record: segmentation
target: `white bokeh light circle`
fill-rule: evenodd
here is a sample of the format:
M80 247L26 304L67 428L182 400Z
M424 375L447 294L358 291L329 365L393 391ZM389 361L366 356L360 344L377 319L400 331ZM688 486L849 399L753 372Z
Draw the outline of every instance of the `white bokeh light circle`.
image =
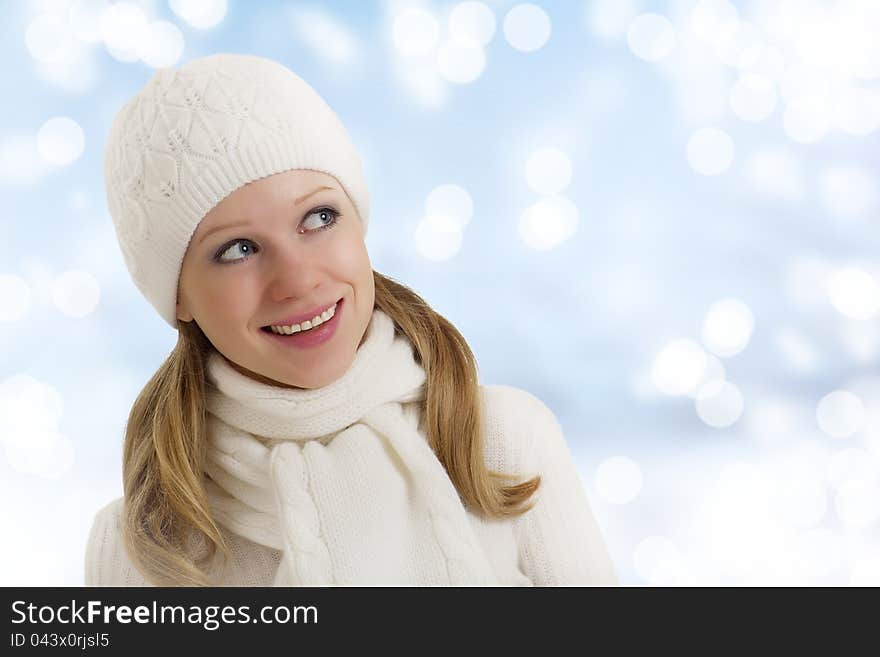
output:
M63 398L53 386L44 383L27 374L16 374L0 382L0 414L4 419L4 430L0 435L0 443L26 448L34 435L36 440L42 438L56 429L64 408Z
M671 22L664 16L653 13L645 13L639 15L631 22L627 32L627 41L630 51L640 59L650 62L657 62L668 56L675 49L676 39L675 30Z
M870 0L845 0L835 3L825 3L828 7L816 7L819 3L812 1L798 4L806 5L802 11L792 15L794 26L792 45L797 56L806 64L816 69L832 72L836 75L854 77L861 67L858 60L866 54L875 56L880 55L880 51L866 52L863 48L865 41L876 39L868 35L871 31L875 32L880 22L876 18L872 21L859 16L852 10L862 4L877 4Z
M32 57L40 61L49 63L61 61L68 56L74 45L74 39L67 22L62 15L54 13L45 13L37 16L29 25L25 34L25 43Z
M405 56L421 56L429 53L436 47L439 37L440 29L436 18L429 12L419 9L409 9L396 16L393 22L392 33L392 39L395 46L400 53Z
M711 396L719 392L726 380L726 370L723 364L718 358L711 354L706 354L706 366L701 379L692 389L684 393L693 398Z
M862 399L866 407L866 424L865 428L868 435L880 440L880 374L874 367L872 373L858 376L847 382L843 388L852 392ZM870 449L869 441L865 441L865 447ZM876 453L880 457L880 450Z
M430 215L445 215L456 224L459 228L463 228L471 221L473 213L473 202L469 193L463 187L453 184L443 184L434 188L428 195L425 202L425 214Z
M113 57L119 61L127 63L138 61L142 45L150 36L146 15L140 7L130 2L116 2L100 15L100 30L106 49Z
M736 24L736 28L716 42L714 52L721 61L729 66L745 70L758 66L761 62L765 47L763 36L760 30L750 23L744 21L740 21Z
M713 353L724 358L733 356L741 352L747 345L752 335L754 328L754 315L748 306L739 299L725 299L714 303L707 312L702 325L702 339L705 346Z
M687 160L694 171L703 175L710 176L718 175L726 171L733 162L735 149L733 139L725 132L716 128L702 128L697 130L691 135L687 145Z
M179 61L184 49L184 36L177 26L172 23L160 20L149 23L147 27L149 35L140 45L139 58L150 67L155 68L172 67Z
M37 148L42 159L49 164L56 166L66 166L77 160L83 152L85 144L85 134L77 122L67 117L55 117L46 121L39 130L37 136Z
M829 128L830 120L827 106L823 100L814 98L796 98L787 104L783 117L783 127L786 134L794 141L805 144L811 144L820 141L826 134Z
M854 480L846 481L839 489L835 497L835 506L837 513L844 525L850 528L862 529L874 525L880 518L880 484L876 481Z
M570 238L577 230L579 222L579 212L577 206L569 199L560 195L546 197L524 210L518 224L518 232L521 240L531 248L541 251L553 249Z
M491 42L496 30L496 20L493 12L485 3L474 1L466 1L455 5L450 14L448 24L451 38L455 40L476 45L480 47L485 47Z
M861 320L873 319L880 311L880 287L875 277L868 272L856 267L847 267L829 274L825 287L829 298L834 308L850 319Z
M10 274L0 274L0 298L3 302L0 306L0 323L10 323L19 321L25 317L31 308L33 296L29 285L21 277Z
M543 47L549 39L552 31L550 18L542 8L535 4L526 3L516 5L506 15L503 22L503 31L506 39L513 48L522 52L533 52Z
M462 42L449 39L438 47L436 58L438 72L448 81L459 84L466 84L478 79L485 69L486 61L483 49L469 42Z
M756 53L749 53L749 57L743 57L738 67L741 71L755 73L768 78L778 83L784 78L786 67L786 58L784 53L778 48L772 45L763 44Z
M525 173L526 182L530 188L538 194L549 195L559 194L569 186L572 176L572 167L570 159L566 153L556 148L544 148L533 153L526 162Z
M93 275L85 271L79 270L69 270L56 277L52 285L52 299L55 306L64 316L75 318L81 318L93 313L98 304L101 296L99 283Z
M597 467L595 481L596 488L600 496L610 503L620 505L625 504L636 498L642 488L643 478L641 470L637 463L629 458L621 456L614 456L606 459Z
M78 46L73 48L69 55L60 61L49 63L36 63L35 68L37 75L50 85L72 94L84 94L94 89L98 82L99 74L94 49Z
M843 217L854 217L863 215L871 210L877 205L878 195L878 188L874 178L863 169L855 166L833 166L826 169L820 174L819 181L820 194L824 205L832 214Z
M416 229L415 238L417 250L424 258L436 262L448 260L455 256L460 251L463 240L463 234L456 221L442 214L428 215L420 221Z
M822 397L816 408L816 419L821 430L828 435L835 438L848 438L863 428L865 420L865 407L863 401L855 394L846 390L836 390Z
M730 106L735 115L744 121L755 122L763 121L772 115L777 103L777 96L774 83L767 78L753 74L745 74L732 86L730 94Z
M66 435L54 431L45 433L32 432L26 444L5 445L5 454L10 466L15 470L23 474L32 475L48 479L58 479L71 470L76 459L72 442Z
M714 44L732 36L738 28L739 21L737 8L727 0L700 0L694 7L690 16L690 26L694 33L705 42Z
M176 15L193 27L200 29L209 29L214 27L223 20L227 12L227 0L169 0L169 6Z
M70 7L68 14L71 29L75 37L84 43L93 44L100 42L102 38L100 27L100 17L109 6L108 0L76 0Z
M651 375L652 381L658 390L671 396L685 395L697 388L704 379L708 361L706 352L695 341L685 338L673 340L666 344L657 355L652 365Z
M743 396L738 387L732 383L725 381L719 388L705 395L699 394L695 401L695 405L698 417L706 424L715 428L725 428L734 424L742 415L744 408L744 401Z

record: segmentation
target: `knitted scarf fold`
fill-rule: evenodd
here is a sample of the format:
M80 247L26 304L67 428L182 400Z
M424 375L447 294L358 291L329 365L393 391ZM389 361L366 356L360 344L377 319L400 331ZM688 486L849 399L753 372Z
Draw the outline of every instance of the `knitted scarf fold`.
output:
M341 378L324 387L312 390L290 389L267 385L239 373L216 351L210 355L207 367L208 453L205 471L209 504L216 520L227 529L258 543L284 552L274 586L386 585L440 585L483 586L497 584L494 572L480 545L456 489L419 428L419 402L423 399L426 376L407 337L396 332L391 318L377 307L351 366Z

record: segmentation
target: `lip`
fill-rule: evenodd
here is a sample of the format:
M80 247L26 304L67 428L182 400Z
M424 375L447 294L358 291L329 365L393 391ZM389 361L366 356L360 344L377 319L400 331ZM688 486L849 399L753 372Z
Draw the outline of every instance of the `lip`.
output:
M340 323L344 308L344 300L339 300L333 317L316 328L289 335L274 334L269 328L260 329L262 333L282 347L302 348L312 348L328 342L335 334Z
M332 307L335 303L337 304L342 300L340 299L335 302L302 314L289 316L272 322L264 327L273 326L284 326L298 324L322 314L325 311Z

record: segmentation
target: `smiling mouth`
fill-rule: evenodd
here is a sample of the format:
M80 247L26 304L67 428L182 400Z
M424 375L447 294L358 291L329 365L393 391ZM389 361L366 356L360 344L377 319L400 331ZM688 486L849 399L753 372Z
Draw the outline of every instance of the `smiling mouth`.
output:
M271 325L261 327L261 331L270 335L281 336L281 337L298 335L308 333L325 325L330 323L335 319L341 308L344 298L341 298L330 307L333 309L333 314L319 324L314 324L307 328L302 328L292 333L278 332L272 330ZM306 322L302 322L297 325L301 327ZM312 320L304 320L310 322Z

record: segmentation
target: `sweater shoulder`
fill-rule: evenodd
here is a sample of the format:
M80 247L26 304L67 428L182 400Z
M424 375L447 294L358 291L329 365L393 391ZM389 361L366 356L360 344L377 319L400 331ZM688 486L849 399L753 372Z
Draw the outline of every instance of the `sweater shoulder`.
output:
M490 469L499 469L503 472L525 475L535 473L540 467L542 444L561 431L556 417L543 401L528 391L510 385L494 384L480 386L483 401L485 436L485 453L487 465Z
M147 586L144 578L131 562L124 548L122 537L124 498L120 497L108 503L96 512L90 530L85 557L85 586Z

